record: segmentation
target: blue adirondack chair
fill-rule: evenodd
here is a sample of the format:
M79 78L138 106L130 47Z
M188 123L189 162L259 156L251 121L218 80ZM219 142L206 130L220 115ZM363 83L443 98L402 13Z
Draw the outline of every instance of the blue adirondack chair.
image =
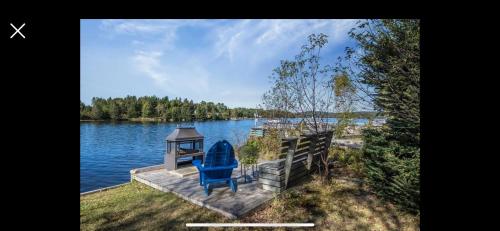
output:
M234 168L237 168L238 164L237 160L235 159L234 150L231 144L227 140L223 140L217 142L210 148L205 157L205 161L202 165L201 160L195 160L191 163L197 167L199 174L200 185L204 186L205 194L208 196L210 193L210 184L217 182L224 182L228 184L233 192L237 192L237 181L231 178L232 172Z

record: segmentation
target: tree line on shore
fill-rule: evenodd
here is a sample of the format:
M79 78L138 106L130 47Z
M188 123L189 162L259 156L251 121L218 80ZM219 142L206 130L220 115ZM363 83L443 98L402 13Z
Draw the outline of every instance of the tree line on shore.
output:
M105 99L103 98L93 97L91 105L86 105L80 101L80 120L115 120L154 119L164 121L181 121L226 120L232 118L253 118L258 109L240 107L231 109L222 103L216 103L203 101L196 103L191 100L178 98L170 99L168 96L161 98L154 96L144 96L140 97L132 96L127 96L123 98L111 98Z
M274 109L270 110L266 110L261 108L247 108L241 107L233 108L229 108L222 103L217 103L202 101L196 104L192 100L177 98L171 99L167 96L161 98L154 96L144 96L140 97L132 96L127 96L123 98L105 98L94 97L91 104L87 105L80 100L80 120L117 120L152 119L160 121L171 121L175 122L184 121L225 120L233 118L254 118L255 112L259 117L268 118L284 117L293 118L298 116L292 113ZM355 118L372 118L377 114L374 112L354 112ZM330 117L336 117L339 113L331 113Z

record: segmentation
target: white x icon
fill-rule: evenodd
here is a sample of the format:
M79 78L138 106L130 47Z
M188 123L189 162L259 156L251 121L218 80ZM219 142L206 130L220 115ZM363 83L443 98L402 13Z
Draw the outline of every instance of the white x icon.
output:
M18 34L24 38L26 37L19 31L25 26L25 23L23 23L21 27L19 29L15 27L12 23L9 24L16 30L12 35L10 38L12 39L16 34Z

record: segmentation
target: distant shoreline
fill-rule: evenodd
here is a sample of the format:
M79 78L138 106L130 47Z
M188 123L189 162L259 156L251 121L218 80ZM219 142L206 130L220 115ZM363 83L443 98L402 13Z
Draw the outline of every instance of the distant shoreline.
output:
M153 118L138 118L128 119L114 120L110 119L106 120L100 120L84 119L80 119L80 122L158 122L173 123L178 122L182 123L189 122L195 122L216 121L227 121L231 120L233 121L242 120L246 120L255 119L253 118L247 117L243 117L241 118L220 119L199 120L185 121L166 121L165 119Z
M80 122L152 122L173 123L182 123L197 122L218 121L229 121L248 120L252 120L256 118L250 117L242 117L240 118L219 119L195 120L189 121L166 121L165 119L157 118L140 118L124 119L116 120L108 119L104 120L80 119ZM368 120L370 118L352 118L355 119L364 119ZM267 119L265 118L257 118L260 119ZM335 117L328 117L331 118L337 118ZM292 119L294 118L290 118L288 119Z

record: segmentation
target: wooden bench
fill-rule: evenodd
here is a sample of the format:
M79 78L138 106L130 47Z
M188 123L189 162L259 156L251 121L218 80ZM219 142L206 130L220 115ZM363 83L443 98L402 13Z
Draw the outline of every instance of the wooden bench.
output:
M280 155L280 159L263 163L259 165L259 177L258 181L261 188L267 190L279 193L292 186L311 173L317 170L320 163L320 154L327 154L328 150L330 146L333 134L333 131L328 131L317 134L307 135L284 139L282 141Z

